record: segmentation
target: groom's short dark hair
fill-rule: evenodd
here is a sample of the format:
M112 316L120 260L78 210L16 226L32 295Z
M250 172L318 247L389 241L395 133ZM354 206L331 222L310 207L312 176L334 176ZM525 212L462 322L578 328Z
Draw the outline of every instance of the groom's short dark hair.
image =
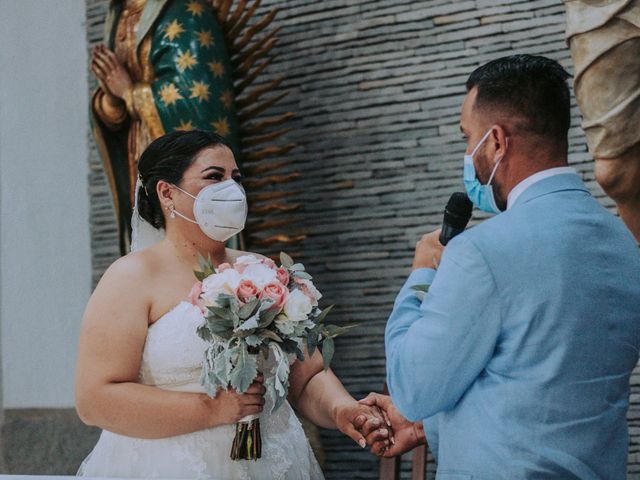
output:
M492 61L476 69L469 77L466 83L467 92L477 86L477 95L474 108L490 110L499 110L505 114L520 117L519 125L522 130L559 142L566 142L570 121L570 95L568 86L566 81L570 76L560 64L554 60L540 56L522 54L503 57Z

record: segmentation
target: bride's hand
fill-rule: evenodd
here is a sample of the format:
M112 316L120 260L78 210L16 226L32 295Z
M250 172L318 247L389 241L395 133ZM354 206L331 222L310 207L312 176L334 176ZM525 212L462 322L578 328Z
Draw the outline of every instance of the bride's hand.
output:
M365 423L377 427L376 436L381 443L387 441L391 434L391 429L381 410L375 406L370 406L358 403L354 401L337 406L334 411L335 422L338 429L350 437L364 449L367 445L365 438L359 430Z
M211 427L223 424L234 424L246 416L261 413L264 407L265 400L264 397L266 390L263 384L264 378L261 374L249 388L246 393L242 394L232 389L226 390L220 389L215 398L206 397L208 408L210 412Z

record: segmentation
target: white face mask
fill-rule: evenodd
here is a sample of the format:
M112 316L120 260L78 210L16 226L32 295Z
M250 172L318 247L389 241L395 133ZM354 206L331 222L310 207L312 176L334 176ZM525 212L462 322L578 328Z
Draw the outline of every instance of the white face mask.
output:
M198 225L205 235L217 241L224 242L244 229L248 209L246 196L243 188L233 178L220 183L213 184L203 188L196 197L174 185L179 190L194 199L193 210L195 221L175 210L173 212L185 220Z

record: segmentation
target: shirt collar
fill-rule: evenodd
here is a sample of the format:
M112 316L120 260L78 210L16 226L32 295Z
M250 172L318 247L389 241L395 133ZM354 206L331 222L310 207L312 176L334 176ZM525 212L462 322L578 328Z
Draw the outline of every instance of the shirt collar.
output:
M515 186L508 195L507 202L507 210L509 210L516 202L522 193L534 184L544 179L557 175L570 173L571 174L577 174L576 170L571 167L556 167L540 171L528 177Z

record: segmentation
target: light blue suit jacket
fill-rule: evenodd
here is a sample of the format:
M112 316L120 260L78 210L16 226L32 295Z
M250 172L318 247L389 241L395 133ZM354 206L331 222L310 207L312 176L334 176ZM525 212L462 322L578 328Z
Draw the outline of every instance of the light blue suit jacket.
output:
M391 396L401 413L411 420L425 419L427 438L438 460L438 479L520 479L524 478L591 479L623 479L626 475L628 440L626 413L628 408L630 375L637 362L640 343L640 253L634 239L621 222L597 203L576 174L561 174L538 181L522 193L512 208L459 235L447 245L438 270L420 269L413 272L398 296L385 333L388 379ZM422 303L410 286L431 283L429 292Z

